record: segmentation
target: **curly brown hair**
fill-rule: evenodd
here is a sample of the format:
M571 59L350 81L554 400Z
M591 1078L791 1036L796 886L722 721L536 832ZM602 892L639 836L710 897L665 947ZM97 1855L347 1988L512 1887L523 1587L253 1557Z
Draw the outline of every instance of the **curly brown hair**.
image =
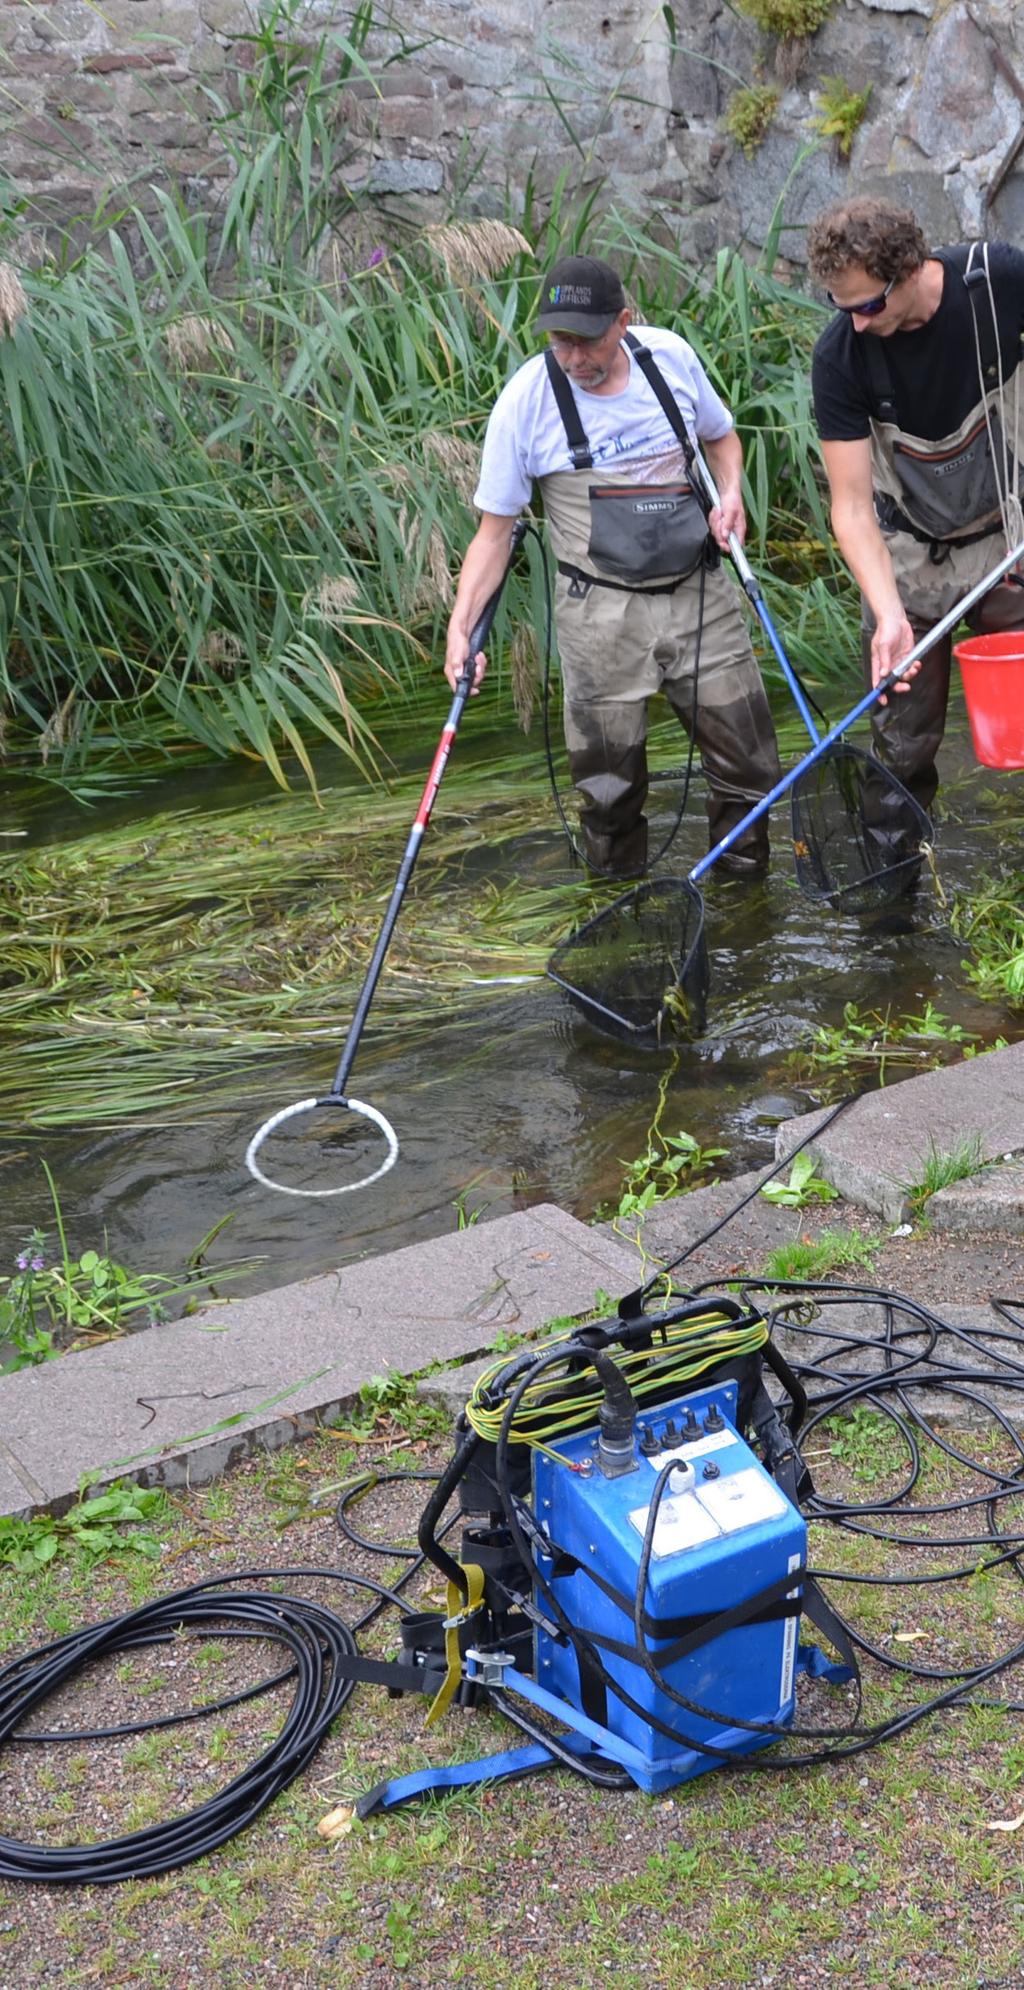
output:
M806 241L808 265L812 277L826 285L852 267L862 267L869 275L883 283L902 281L922 266L929 254L925 237L914 213L881 197L861 196L835 204L808 226Z

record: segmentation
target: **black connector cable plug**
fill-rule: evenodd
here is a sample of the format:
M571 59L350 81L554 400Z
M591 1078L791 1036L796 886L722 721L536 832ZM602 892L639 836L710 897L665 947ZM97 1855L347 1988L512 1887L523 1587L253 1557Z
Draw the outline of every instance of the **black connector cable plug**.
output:
M626 1378L616 1364L607 1354L594 1349L590 1354L590 1360L603 1388L603 1397L598 1413L599 1438L597 1460L599 1470L607 1477L617 1477L638 1469L635 1449L636 1403Z

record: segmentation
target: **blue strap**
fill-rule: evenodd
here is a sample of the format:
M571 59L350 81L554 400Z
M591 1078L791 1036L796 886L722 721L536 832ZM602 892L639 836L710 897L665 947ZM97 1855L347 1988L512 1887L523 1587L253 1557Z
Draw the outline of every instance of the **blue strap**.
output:
M795 1669L813 1679L822 1679L834 1684L845 1684L856 1678L855 1667L829 1660L818 1645L799 1643Z
M362 1818L424 1796L485 1781L521 1776L556 1766L557 1758L542 1745L534 1744L522 1749L503 1752L468 1763L422 1770L377 1786L357 1801L356 1814ZM507 1669L501 1687L569 1724L569 1731L558 1733L559 1746L581 1755L597 1753L628 1768L645 1766L642 1752L515 1669Z
M629 1771L641 1771L647 1768L647 1758L642 1751L591 1718L583 1711L543 1688L531 1677L509 1668L502 1679L502 1690L516 1693L526 1701L569 1725L574 1734ZM559 1740L566 1744L571 1741L570 1735L559 1735Z
M556 1766L556 1758L545 1748L537 1744L514 1750L505 1751L467 1763L424 1769L379 1785L362 1795L356 1806L356 1815L361 1819L420 1798L483 1782L524 1776ZM501 1685L534 1705L571 1724L572 1731L559 1733L560 1746L581 1754L597 1752L627 1768L647 1763L639 1750L538 1685L534 1680L510 1667ZM795 1668L809 1677L843 1685L856 1675L849 1666L830 1661L817 1645L799 1643Z
M356 1806L356 1814L361 1818L391 1809L425 1795L435 1795L450 1789L469 1786L482 1781L516 1777L553 1767L556 1759L548 1750L537 1744L516 1750L506 1751L471 1762L427 1769L380 1784L360 1798Z

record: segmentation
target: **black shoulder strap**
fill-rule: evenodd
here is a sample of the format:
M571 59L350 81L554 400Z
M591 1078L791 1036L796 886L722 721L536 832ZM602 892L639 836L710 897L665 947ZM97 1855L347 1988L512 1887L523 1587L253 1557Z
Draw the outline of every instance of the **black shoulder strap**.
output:
M548 350L544 355L549 380L566 434L574 469L578 470L589 469L594 464L589 444L570 385L564 372L557 362L552 352Z
M706 518L711 510L710 497L700 473L693 444L674 395L658 367L651 351L628 331L624 336L636 361L645 375L682 447L684 458L697 500Z
M965 254L945 251L937 258L959 278L967 290L978 338L981 357L982 391L986 392L999 378L996 322L993 309L981 309L983 295L990 296L989 279L984 242L973 241ZM896 422L897 416L894 387L884 340L868 336L859 341L858 349L864 358L875 418L885 422Z
M985 393L999 381L999 361L996 314L992 295L985 242L976 240L971 243L962 275L963 284L967 290L979 343L982 388ZM982 299L987 300L988 308L984 308Z
M872 412L877 420L885 422L895 422L897 418L894 386L883 339L868 335L861 339L856 349L864 357L868 379L868 388L872 403Z
M676 400L649 349L638 340L634 334L626 331L625 341L655 394L673 430L681 444L688 469L694 470L694 448Z
M698 472L693 445L677 402L649 349L632 332L626 331L625 342L644 374L681 445L686 463L702 508L707 509L706 496ZM565 374L549 350L544 354L547 372L569 445L574 469L592 468L593 459L576 402Z

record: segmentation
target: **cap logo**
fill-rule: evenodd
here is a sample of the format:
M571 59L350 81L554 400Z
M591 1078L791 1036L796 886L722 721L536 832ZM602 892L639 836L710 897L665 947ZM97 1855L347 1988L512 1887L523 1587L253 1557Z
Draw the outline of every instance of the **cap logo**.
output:
M551 305L587 308L592 304L592 290L590 286L570 285L551 285L548 294Z

